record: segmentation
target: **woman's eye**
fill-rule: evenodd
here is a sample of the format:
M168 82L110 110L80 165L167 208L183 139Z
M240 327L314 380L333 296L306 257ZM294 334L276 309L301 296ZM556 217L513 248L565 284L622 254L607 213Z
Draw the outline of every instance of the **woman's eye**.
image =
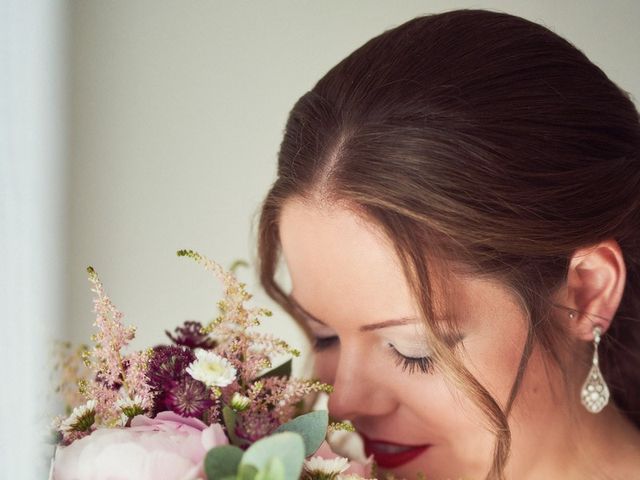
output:
M338 336L331 336L327 337L317 337L314 339L313 348L314 351L321 351L329 348L335 344L339 341Z
M388 345L391 349L396 361L396 365L402 368L403 371L408 370L410 374L419 371L422 373L430 374L434 372L434 361L430 356L418 357L407 357L398 352L394 346L390 342Z

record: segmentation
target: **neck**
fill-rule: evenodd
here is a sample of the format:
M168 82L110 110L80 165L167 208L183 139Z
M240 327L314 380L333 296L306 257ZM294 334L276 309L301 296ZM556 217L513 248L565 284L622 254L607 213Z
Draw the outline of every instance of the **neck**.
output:
M632 478L640 469L640 459L637 454L640 449L640 432L625 415L611 403L600 413L592 414L583 409L573 412L558 407L548 421L542 423L532 432L529 424L525 438L524 431L519 431L516 421L513 428L512 456L509 461L506 471L506 478L522 480L539 480L553 478L560 478L564 480L603 479L621 479Z

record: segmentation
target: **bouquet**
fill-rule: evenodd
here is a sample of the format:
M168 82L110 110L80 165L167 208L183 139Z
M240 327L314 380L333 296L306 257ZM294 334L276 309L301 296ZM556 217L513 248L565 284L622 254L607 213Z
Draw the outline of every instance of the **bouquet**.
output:
M327 410L307 411L305 398L319 392L331 393L331 385L312 380L296 379L291 376L291 359L274 368L270 358L279 355L299 356L299 352L282 340L254 329L260 322L259 317L272 315L268 309L247 307L244 303L252 297L234 275L234 265L228 272L215 262L191 250L179 250L178 256L191 258L216 275L224 284L224 298L218 302L219 315L205 327L197 321L186 321L172 333L165 331L172 344L126 353L126 348L135 335L135 328L123 325L123 317L108 297L96 272L91 266L87 269L93 289L96 333L92 336L93 348L85 346L66 356L61 364L63 375L59 390L67 401L67 414L55 418L53 423L56 447L50 470L50 480L106 480L137 479L224 480L355 479L373 476L375 467L372 457L356 462L333 452L327 441L328 432L353 429L347 422L329 423Z

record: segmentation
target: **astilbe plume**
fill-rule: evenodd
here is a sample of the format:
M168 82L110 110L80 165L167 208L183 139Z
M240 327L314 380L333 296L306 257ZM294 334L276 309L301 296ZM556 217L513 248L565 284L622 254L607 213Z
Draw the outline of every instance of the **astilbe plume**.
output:
M128 355L123 354L123 350L135 336L135 327L125 327L122 321L124 316L113 304L105 292L102 284L93 268L88 266L89 279L93 286L92 290L96 295L93 302L96 315L94 325L99 330L91 337L95 345L83 353L84 362L93 375L89 380L85 379L80 381L80 392L88 401L95 401L95 414L94 427L101 426L112 427L123 424L123 401L136 406L135 412L149 411L153 404L153 394L146 375L151 350L134 352Z
M89 347L85 345L80 345L74 348L70 341L56 341L53 347L55 360L52 373L54 374L56 379L54 387L55 392L59 395L62 401L67 415L71 414L73 407L82 403L84 399L78 389L78 381L85 377L88 373L88 369L83 361L83 352L87 351Z
M213 272L222 281L224 288L224 298L218 302L219 315L202 330L216 337L217 344L214 349L215 353L227 359L237 371L236 379L230 384L220 389L217 395L224 404L229 405L235 393L250 399L246 409L237 412L236 434L250 442L257 440L270 433L280 425L291 419L296 414L296 407L309 393L321 391L331 392L332 386L316 381L300 380L283 376L270 376L262 379L263 372L272 367L270 356L288 354L298 357L301 353L273 335L254 331L252 328L260 324L259 316L271 316L271 311L263 308L247 308L244 303L253 297L245 289L245 284L238 281L234 274L225 270L215 262L191 250L179 250L177 256L187 256L202 264L208 270Z
M239 413L238 430L237 434L241 437L253 442L271 433L279 426L294 417L296 413L297 404L312 392L322 391L331 392L330 386L316 381L301 380L284 377L268 377L263 380L259 380L252 383L247 395L250 400L249 408Z

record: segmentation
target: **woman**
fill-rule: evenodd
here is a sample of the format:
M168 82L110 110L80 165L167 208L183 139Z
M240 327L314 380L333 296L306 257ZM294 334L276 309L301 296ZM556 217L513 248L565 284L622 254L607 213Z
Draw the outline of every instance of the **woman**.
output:
M381 467L405 478L424 472L429 479L640 479L640 126L638 113L629 97L575 47L543 26L509 14L478 10L459 10L415 18L373 38L335 66L293 106L279 152L278 177L262 205L258 248L261 280L267 292L305 327L315 345L317 376L335 387L328 406L332 417L351 420ZM288 294L274 280L281 248L293 288Z

